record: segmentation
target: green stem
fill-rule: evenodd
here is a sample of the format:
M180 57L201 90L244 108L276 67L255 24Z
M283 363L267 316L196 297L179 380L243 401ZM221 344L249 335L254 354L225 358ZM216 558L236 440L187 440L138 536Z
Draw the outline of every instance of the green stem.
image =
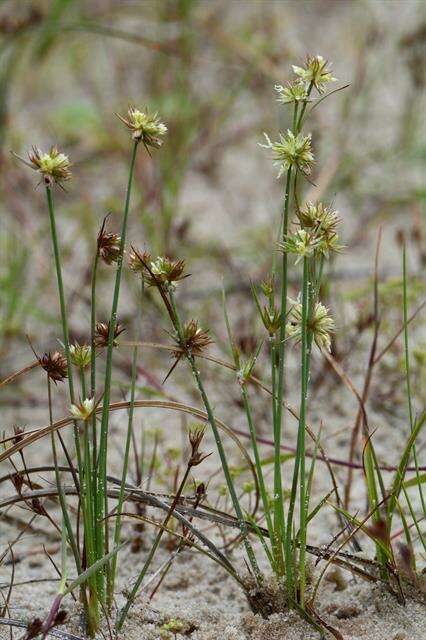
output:
M288 261L287 253L283 251L282 258L281 291L281 305L280 309L281 323L279 335L278 360L278 373L277 388L273 390L276 398L276 405L274 425L274 527L276 539L284 543L286 549L285 556L285 566L288 579L291 580L292 573L290 549L290 532L285 533L284 511L281 470L281 442L282 426L285 365L285 352L286 348L285 337L287 310ZM292 168L287 171L282 224L282 240L287 235L288 229L289 207L291 184ZM279 573L284 574L284 568L282 564L282 554L280 554L281 569Z
M131 192L138 144L136 140L133 144L127 189L121 232L120 246L117 261L116 275L111 314L106 359L103 402L98 457L98 493L96 509L96 524L99 531L97 553L97 557L101 558L108 550L108 521L105 517L108 508L106 486L109 410L112 370L112 360L115 328L117 324L117 313L120 289L122 268ZM102 590L101 597L104 598L104 588L102 583ZM109 565L107 562L106 571L108 572ZM101 522L104 526L103 532Z
M118 546L120 542L120 537L122 517L122 510L125 494L125 488L127 475L130 446L132 438L134 408L137 367L137 346L133 350L131 378L131 390L127 432L120 489L118 500L115 522L114 541L114 547ZM108 607L111 608L113 603L117 558L118 554L116 554L112 561L108 584Z
M261 497L271 544L274 545L274 534L273 525L270 512L270 506L265 485L263 471L257 443L256 431L254 426L250 404L246 384L243 382L241 389L244 407L246 413L249 429L257 474L259 485L259 489Z
M413 431L415 420L412 405L411 375L410 370L409 348L408 325L408 302L407 279L407 270L406 247L404 242L403 249L403 308L404 330L404 352L407 394L408 402L408 408L411 432ZM413 459L416 470L416 476L420 499L424 516L426 517L426 507L419 470L416 445L413 442Z
M236 515L248 557L257 581L260 585L262 581L262 576L256 560L254 552L248 537L248 531L244 516L236 493L227 460L226 455L214 415L198 370L193 355L185 350L185 356L189 364L204 405L212 429L228 489ZM183 349L185 344L182 326L175 302L174 296L172 290L169 290L169 297L173 314L172 321Z
M47 186L46 191L49 214L54 257L57 279L63 335L64 347L67 364L68 384L69 388L70 402L74 404L74 391L72 367L69 344L69 333L62 275L60 254L56 228L56 224L52 192L51 187ZM76 421L74 421L74 437L78 466L80 474L82 469L82 464L79 435L78 427Z

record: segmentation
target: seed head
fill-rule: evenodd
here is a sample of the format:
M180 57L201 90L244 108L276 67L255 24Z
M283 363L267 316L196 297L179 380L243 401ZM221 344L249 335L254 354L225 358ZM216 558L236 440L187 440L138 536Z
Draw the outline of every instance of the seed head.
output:
M192 319L183 327L183 340L184 344L180 343L179 339L175 340L180 348L185 350L188 353L192 355L200 355L206 347L213 343L208 332L199 327L197 320ZM179 358L182 354L180 350L172 353L172 355Z
M110 321L106 322L97 322L95 329L95 347L104 347L108 346L109 333L110 329ZM117 339L119 335L125 331L125 326L119 323L116 323L114 333L113 346L117 346Z
M198 450L205 434L205 426L203 425L196 424L190 426L188 431L188 435L191 447L191 456L189 460L188 465L190 467L199 465L209 454L204 454Z
M307 55L307 58L304 67L301 67L293 65L293 69L294 73L307 83L312 83L320 94L322 93L326 84L338 80L332 76L331 70L331 66L322 56L318 55L313 57Z
M150 264L152 258L150 253L146 251L140 253L136 248L132 247L128 255L128 263L130 268L135 274L139 274L143 276L147 271L145 265Z
M272 142L267 134L264 133L266 144L260 144L261 147L272 150L273 154L274 165L279 167L279 172L277 178L279 178L291 167L296 166L303 174L309 174L311 170L311 166L314 162L314 156L311 150L311 134L304 136L300 133L295 136L292 131L288 130L285 136L280 133L278 142Z
M73 417L78 420L86 421L90 417L94 410L95 406L95 398L86 398L88 399L81 400L76 404L70 404L70 412Z
M70 345L70 354L72 363L77 367L81 369L86 368L90 364L91 360L91 347L86 344L81 345L77 342L75 342L74 345Z
M279 97L277 101L284 104L291 103L295 103L309 99L308 97L306 85L302 80L297 80L293 82L287 82L285 86L278 84L275 85L275 89L278 93Z
M68 180L71 178L70 165L71 167L68 157L64 154L59 152L56 146L52 146L47 154L44 152L34 145L28 155L31 167L40 173L46 186L50 186L54 183L60 183Z
M40 365L46 372L49 378L55 383L64 381L68 374L67 371L67 361L64 355L57 351L52 354L50 352L44 353L44 355L38 358Z
M292 253L297 255L296 264L301 260L306 257L308 258L313 256L319 242L315 235L303 229L299 229L293 234L286 237L283 243L279 243L279 247L285 252Z
M99 257L107 264L110 265L114 262L117 262L120 251L121 237L117 234L107 232L105 227L106 223L106 218L105 218L97 237L97 249Z
M129 107L126 118L118 114L117 115L120 119L132 132L132 138L136 141L141 141L147 147L159 148L162 144L161 137L165 135L167 131L167 126L160 122L157 112L149 115L148 110L143 112L133 107Z
M315 303L314 308L308 321L308 329L312 331L314 340L319 349L324 349L330 352L331 342L330 334L334 331L335 326L333 320L329 314L329 310L319 301ZM297 301L291 300L293 306L290 312L290 319L286 328L287 337L295 339L297 343L300 342L302 333L302 306L299 295Z

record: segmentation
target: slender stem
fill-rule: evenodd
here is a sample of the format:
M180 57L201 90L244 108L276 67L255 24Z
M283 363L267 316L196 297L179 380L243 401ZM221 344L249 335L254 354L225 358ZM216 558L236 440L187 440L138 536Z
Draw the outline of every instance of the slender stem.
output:
M107 454L109 410L112 370L112 361L114 341L114 335L117 322L117 316L123 259L132 184L138 144L136 140L133 144L126 196L121 232L121 237L116 271L116 275L110 321L106 360L103 403L98 455L98 494L96 508L96 523L99 530L97 554L98 558L102 557L108 548L108 520L105 516L107 509L106 475L107 469ZM101 597L104 597L103 584ZM104 532L101 524L104 520ZM106 567L108 573L109 563Z
M299 604L304 609L304 598L306 582L306 577L305 564L306 560L307 514L306 493L305 449L306 409L309 375L309 331L308 326L310 299L309 264L308 259L304 257L302 305L302 337L301 360L301 385L300 414L298 433L298 450L296 454L296 460L300 458L300 537L299 570L300 574L299 583Z
M129 595L125 605L121 611L116 625L117 631L121 630L129 610L134 601L140 587L157 549L169 521L173 514L173 513L182 493L190 472L191 467L188 465L176 494L171 504L166 516L150 550L144 565L135 582L131 592Z
M252 547L248 537L248 531L246 523L235 489L223 445L212 408L209 401L197 367L195 361L194 356L186 350L185 356L189 364L204 405L213 433L220 458L224 474L228 489L238 521L239 527L241 532L248 557L258 583L261 583L262 579L261 573ZM173 316L172 321L177 332L180 343L184 349L185 345L182 326L175 302L173 291L169 290L169 295Z
M265 485L263 471L257 443L257 436L253 421L252 415L246 384L242 384L241 390L244 407L246 413L249 429L257 474L259 485L259 489L263 505L270 540L272 545L274 544L273 525L270 512L270 506Z
M67 364L68 384L71 404L74 402L74 391L72 367L69 344L69 333L62 275L60 254L56 228L56 224L52 192L51 187L47 186L46 191L50 221L51 233L57 279L63 335L64 347ZM74 436L78 465L79 473L82 469L82 463L79 436L78 427L76 421L74 421Z
M403 249L403 308L404 330L404 354L407 392L409 419L411 432L413 430L415 421L412 403L411 374L410 368L409 349L408 324L408 302L407 279L407 270L406 247L404 242ZM424 516L426 516L426 506L419 471L417 452L415 444L413 444L413 459L416 470L416 476L420 499Z
M96 412L93 412L91 423L92 429L92 459L91 464L92 484L91 501L95 549L96 560L102 557L103 542L102 541L102 527L97 526L96 520L98 496L98 481L97 466L98 462L97 445L97 429ZM93 262L91 278L91 309L90 338L91 352L90 375L90 383L91 397L95 399L96 393L96 352L95 337L96 315L96 297L97 271L99 260L99 254L97 248ZM98 591L102 593L104 581L104 572L101 567L96 575Z
M125 494L125 488L127 476L128 464L132 436L135 394L137 367L137 346L133 350L131 378L131 387L127 434L126 439L122 475L115 520L114 543L115 547L119 545L120 541L121 524L122 520L122 510ZM117 563L117 553L112 561L108 584L108 606L112 607Z
M285 533L284 511L281 470L281 444L284 386L285 364L285 333L287 310L288 261L287 253L283 250L282 259L281 288L281 304L280 308L281 322L279 335L278 360L278 374L277 387L274 391L274 395L277 399L274 426L274 526L276 539L285 544L287 550L285 554L285 561L287 577L291 580L292 572L289 550L289 540L290 532ZM289 207L291 184L292 168L287 171L282 224L282 240L287 235L288 229ZM281 571L281 575L285 572L282 563L282 554L280 554Z

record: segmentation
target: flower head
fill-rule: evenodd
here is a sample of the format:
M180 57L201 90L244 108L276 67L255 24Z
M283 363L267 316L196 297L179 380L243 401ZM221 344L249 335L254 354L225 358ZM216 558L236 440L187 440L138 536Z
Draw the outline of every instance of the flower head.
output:
M106 322L97 322L95 328L95 347L104 347L108 346L109 335L110 329L110 321ZM116 323L114 333L113 346L117 346L117 339L119 335L125 331L125 326L119 323Z
M34 145L28 155L31 167L41 174L46 185L50 187L53 182L60 183L68 180L71 178L70 165L71 167L68 157L64 154L59 152L56 146L52 146L47 154L44 152Z
M139 274L143 276L146 272L146 265L149 265L152 259L151 255L148 251L140 252L136 248L132 247L128 255L128 263L130 268L135 274Z
M335 232L341 220L337 212L331 210L321 202L315 203L307 202L304 208L299 210L297 213L298 220L302 226L324 233Z
M341 220L336 211L332 211L320 202L316 203L308 202L303 209L300 209L297 214L298 220L301 225L315 235L317 242L317 251L326 257L332 252L339 252L344 247L339 242L339 237L336 230L341 222Z
M97 249L99 257L108 265L118 261L117 260L120 253L121 237L117 234L106 232L106 218L105 218L98 234L97 241Z
M320 349L325 349L330 352L331 342L330 334L334 331L335 324L333 320L329 314L329 310L319 301L315 303L314 308L308 321L308 329L312 331L313 337L315 342ZM286 328L287 337L293 338L300 343L302 332L302 306L299 295L297 301L291 300L293 305L290 311L290 318Z
M200 327L199 328L197 320L191 319L183 328L183 334L182 338L183 344L181 344L180 340L176 339L177 345L188 353L192 355L200 355L206 347L213 343L208 332ZM180 350L172 353L176 357L181 357L182 354Z
M157 286L166 285L174 290L176 285L175 283L185 278L190 274L184 274L185 264L185 260L173 260L165 256L159 256L154 260L149 252L140 253L137 249L132 248L129 258L129 267L136 273L141 273L148 286Z
M267 144L260 144L260 146L267 149L271 149L273 153L274 165L279 167L278 179L290 168L296 166L302 173L309 174L311 166L314 162L314 156L311 150L311 133L304 137L301 132L295 136L292 131L288 130L285 136L280 133L278 142L272 142L266 133L264 133Z
M278 84L275 85L275 89L278 93L279 97L277 101L284 104L303 101L308 99L306 84L302 80L298 80L293 82L287 82L285 86Z
M86 344L80 345L77 341L72 345L70 345L70 354L72 363L77 367L81 369L86 368L90 364L91 360L91 347Z
M149 114L147 110L144 112L130 106L127 113L127 118L117 114L120 119L132 132L132 138L136 141L141 141L147 147L159 148L162 144L161 137L165 135L167 131L167 127L160 121L157 113Z
M301 67L293 65L293 69L294 73L307 83L312 83L320 94L324 91L324 87L327 83L336 81L337 79L332 76L331 69L328 62L322 56L318 55L312 57L308 55L304 67Z
M49 378L55 383L64 381L67 377L67 361L64 355L57 351L52 354L50 352L46 353L42 356L37 358L41 367L46 371Z
M94 398L88 398L81 400L76 404L70 404L70 412L72 416L76 419L86 421L90 417L94 410L95 406L95 402Z
M199 465L209 454L203 454L199 449L202 441L205 434L205 426L203 425L196 424L190 426L188 432L188 436L191 448L191 456L188 463L190 467Z
M296 254L297 255L296 264L305 257L312 257L318 245L318 240L314 234L303 229L299 229L293 234L286 237L283 243L280 243L279 246L284 252Z
M175 287L174 283L187 277L188 277L188 274L184 274L185 262L184 260L173 260L167 257L162 257L158 256L154 261L151 261L150 266L153 276L149 274L148 282L150 285L154 285L158 283L167 283Z

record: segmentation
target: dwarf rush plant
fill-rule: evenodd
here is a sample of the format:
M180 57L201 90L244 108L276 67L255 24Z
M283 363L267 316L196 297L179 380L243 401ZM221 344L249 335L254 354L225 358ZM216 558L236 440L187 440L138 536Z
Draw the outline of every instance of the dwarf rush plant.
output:
M16 156L40 175L45 192L60 311L62 348L37 355L34 344L35 362L5 379L0 388L38 367L44 374L48 412L48 426L26 432L17 426L11 437L4 437L0 460L10 460L15 470L0 481L11 480L16 494L0 502L0 509L22 503L51 524L61 539L61 563L59 587L46 620L34 620L25 637L45 636L67 618L61 607L67 595L77 593L84 612L87 635L96 636L104 619L115 618L115 631L120 634L139 593L154 581L153 597L167 576L175 558L189 549L204 554L222 569L241 587L253 611L264 616L293 609L318 631L342 638L340 633L320 617L315 603L323 577L331 564L347 569L359 577L383 585L404 603L405 585L418 583L417 538L426 553L426 542L419 523L425 519L424 471L419 462L418 437L426 421L426 410L414 407L410 361L409 325L418 311L409 317L409 280L405 244L402 259L402 327L386 348L376 355L379 326L378 241L373 296L373 342L368 363L366 392L360 394L340 363L333 347L336 326L324 288L331 258L344 249L339 238L340 216L330 202L303 199L303 184L312 182L317 153L315 140L305 127L312 110L342 87L326 92L334 79L330 64L320 56L308 56L303 66L293 66L294 79L275 86L279 108L286 110L291 127L258 145L269 152L282 185L282 200L263 282L251 282L249 300L256 322L256 336L246 350L237 339L224 288L222 301L230 363L206 352L213 343L212 334L184 309L180 291L189 276L183 257L152 254L128 241L133 189L140 146L148 153L147 163L156 162L150 152L161 149L167 130L157 113L130 107L125 116L116 114L130 132L130 157L120 234L111 232L107 215L100 226L90 263L90 318L85 339L72 337L62 272L61 240L57 228L56 190L72 179L70 159L54 145L47 153L34 146L26 159ZM396 466L383 465L377 453L365 405L372 368L402 334L408 435ZM315 433L309 424L312 406L311 376L317 356L341 379L356 399L359 408L350 460L329 459L321 442L322 422ZM184 451L168 457L184 461L174 469L158 459L159 435L154 434L151 458L146 453L146 433L138 434L134 416L137 408L176 411L197 421L186 429ZM194 407L165 394L155 376L149 373L156 396L141 400L138 378L141 354L147 347L168 352L172 361L162 385L186 365L202 408ZM217 403L199 364L203 360L232 373L248 430L234 429L218 417ZM353 514L348 500L342 501L333 465L361 471L365 480L367 510ZM135 276L137 311L133 342L118 318L123 277L126 268ZM328 505L337 516L340 530L327 548L314 547L308 540L308 529L317 515ZM138 531L134 576L117 599L121 551L130 541L123 519L132 520ZM110 474L111 412L128 410L118 479ZM164 343L143 342L142 319L149 302L167 318L169 341ZM216 505L208 501L207 480L191 475L212 453L218 453L220 479ZM25 448L49 435L53 464L32 468L25 463ZM114 272L109 318L98 318L98 276L101 268ZM332 489L314 504L313 491L319 462L328 466ZM58 387L66 381L68 414L59 421L53 416ZM267 431L260 432L253 393L267 397ZM115 398L115 364L128 372L125 400ZM187 627L183 620L171 618L160 629L161 637L175 637ZM147 578L163 539L167 539L171 555ZM343 549L348 545L361 552L360 537L367 537L375 556L369 559ZM238 447L245 465L235 466L224 436ZM41 498L53 498L60 508L61 523L47 510ZM31 480L32 474L50 472L55 481L42 487ZM168 493L154 493L149 484L163 473ZM240 567L230 551L240 544L246 565ZM307 554L323 562L316 581ZM69 425L73 432L72 449L60 432ZM286 417L292 415L298 421L295 440ZM137 480L128 480L134 449ZM289 405L289 391L297 391L298 409ZM72 553L76 576L69 579L69 557ZM297 360L295 373L290 367L290 345ZM146 514L148 506L162 515L157 521ZM204 451L209 434L217 451ZM23 471L11 461L18 453ZM267 380L257 377L261 363ZM197 520L209 522L209 528L198 527ZM250 453L238 436L247 437ZM298 282L295 295L290 287L290 281ZM351 494L348 480L344 498ZM358 429L361 441L356 450Z

